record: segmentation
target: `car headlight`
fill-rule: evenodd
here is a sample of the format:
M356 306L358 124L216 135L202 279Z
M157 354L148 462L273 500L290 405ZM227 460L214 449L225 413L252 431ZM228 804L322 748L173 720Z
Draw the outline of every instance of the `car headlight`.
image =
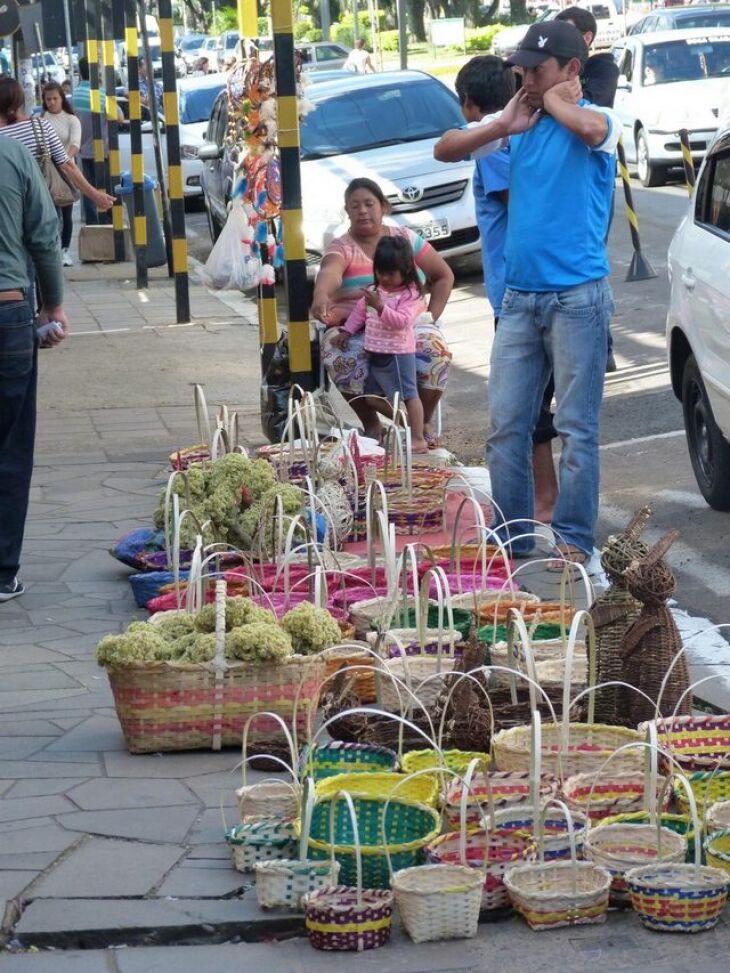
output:
M192 145L184 144L180 146L180 153L182 159L196 159L198 156L198 146Z

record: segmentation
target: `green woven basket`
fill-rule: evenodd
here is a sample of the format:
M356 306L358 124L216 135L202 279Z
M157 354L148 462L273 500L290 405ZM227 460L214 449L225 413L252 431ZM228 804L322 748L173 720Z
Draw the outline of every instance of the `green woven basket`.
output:
M466 609L453 608L453 629L461 634L462 639L467 639L472 625L472 613ZM397 611L392 622L392 628L416 628L416 615L414 607L404 611ZM429 605L426 624L426 629L437 629L439 620L439 611L437 605ZM443 626L448 627L447 613L444 609L443 616ZM377 623L371 623L371 629L377 630Z
M303 777L311 777L316 781L344 773L370 772L379 770L388 771L395 770L398 755L391 749L375 745L360 743L346 743L338 741L316 744L314 749L307 747L302 751L300 762Z
M385 889L390 887L390 875L384 851L382 821L386 804L385 834L393 871L425 863L424 848L427 843L437 837L440 831L440 815L434 808L393 798L387 803L386 798L368 798L351 795L355 808L362 855L362 881L365 888ZM333 839L336 860L341 864L339 880L343 885L356 885L356 867L353 826L345 799L325 798L317 801L313 810L309 842L310 858L320 861L329 856ZM330 832L330 808L332 800L336 800L334 837Z
M479 641L489 645L499 642L503 642L507 641L508 633L508 626L501 624L495 627L491 624L480 627L476 635ZM561 632L567 632L567 628L555 623L539 623L532 634L533 641L541 640L556 639L561 637ZM489 664L489 658L486 663Z

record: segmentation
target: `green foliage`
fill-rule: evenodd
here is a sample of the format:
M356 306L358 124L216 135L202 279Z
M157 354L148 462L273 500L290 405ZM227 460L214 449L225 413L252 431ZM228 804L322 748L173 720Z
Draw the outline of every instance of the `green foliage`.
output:
M331 26L330 33L330 37L333 42L342 44L348 47L352 47L354 43L354 38L352 26L347 26L342 23L336 23Z
M244 597L237 596L232 598L226 598L225 607L226 631L255 622L262 622L275 623L275 617L270 611L259 606L249 599ZM195 617L194 622L194 628L200 632L211 633L215 632L215 603L205 605Z
M388 30L380 32L380 44L383 52L399 52L399 30Z
M238 30L238 20L237 11L235 6L219 6L212 15L210 21L209 33L214 36L220 35L228 30Z
M256 622L232 630L226 637L226 655L237 660L251 662L281 662L293 653L292 640L287 633L276 624L260 622Z
M322 30L319 28L309 27L299 39L303 41L313 42L318 42L322 40Z
M100 666L111 667L118 667L128 665L135 662L152 661L169 658L171 654L170 644L162 635L155 631L155 627L147 624L145 629L128 632L120 635L107 635L102 639L97 648L97 661Z
M491 24L485 27L466 29L466 48L468 53L481 53L491 51L494 38L497 33L504 29L504 25L500 24ZM459 48L451 48L455 51Z

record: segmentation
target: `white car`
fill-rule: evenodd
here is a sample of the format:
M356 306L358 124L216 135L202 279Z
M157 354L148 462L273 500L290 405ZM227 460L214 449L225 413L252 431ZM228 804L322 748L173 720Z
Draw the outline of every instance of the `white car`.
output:
M309 277L313 276L330 241L345 231L344 190L353 178L365 176L377 182L390 202L393 222L412 227L448 259L480 251L472 188L473 163L445 164L433 159L433 147L445 130L464 124L456 96L439 80L417 70L360 75L337 71L342 76L307 87L307 99L314 107L301 122L301 171L306 255ZM225 142L228 122L226 97L220 95L213 109L208 136L209 143L200 151L204 164L202 182L212 239L216 238L225 221L234 179L234 166Z
M205 142L205 136L212 107L217 97L226 86L226 76L221 74L183 79L178 82L179 116L180 120L179 128L183 190L186 197L200 196L202 190L200 180L202 164L198 157L198 151ZM144 109L142 132L144 169L147 174L156 177L156 168L152 127L148 114ZM131 170L131 157L130 136L128 126L122 126L119 136L121 171ZM167 169L167 142L163 131L161 135L161 146L164 165Z
M41 54L32 54L31 58L32 62L34 75L39 72L42 78L46 81L52 81L61 84L66 78L66 71L54 52L50 51L45 51Z
M669 168L683 165L678 130L688 129L693 158L698 165L717 130L721 106L730 97L730 31L726 28L705 28L701 29L673 30L628 36L614 52L619 64L620 73L614 108L622 123L624 145L628 162L635 163L639 178L645 186L663 185Z
M708 150L687 214L674 235L669 251L671 293L667 321L667 344L672 386L683 407L684 422L690 457L699 488L710 506L718 510L730 511L730 272L730 128L726 125Z
M613 0L588 0L580 3L581 8L590 10L596 19L597 25L597 32L594 44L595 49L610 48L623 35L623 21ZM521 24L501 30L494 36L492 52L503 59L509 57L516 49L528 30L530 24ZM550 7L537 17L533 23L539 23L554 19L561 10L557 7Z

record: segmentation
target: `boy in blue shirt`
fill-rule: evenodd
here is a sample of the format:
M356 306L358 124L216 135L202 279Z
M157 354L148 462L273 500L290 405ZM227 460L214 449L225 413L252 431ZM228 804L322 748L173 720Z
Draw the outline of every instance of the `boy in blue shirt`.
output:
M495 328L498 324L505 287L505 259L504 250L507 231L510 161L509 147L507 145L497 151L476 159L473 183L476 218L480 235L484 283L487 297L493 309ZM485 124L496 117L515 94L514 71L495 55L481 55L473 58L461 68L454 82L467 128ZM550 409L554 387L550 381L533 435L533 463L535 502L535 520L550 524L558 491L551 442L557 435L553 425Z
M486 450L495 502L505 520L503 531L517 556L530 554L535 540L520 535L531 528L535 498L530 475L531 437L551 371L554 375L556 398L555 426L562 442L559 495L551 525L557 540L552 570L562 570L562 559L582 565L593 553L599 491L599 417L607 355L607 329L613 309L606 241L615 177L615 148L621 133L621 123L611 110L583 100L580 78L589 51L577 27L562 20L533 24L509 61L523 71L523 86L496 119L468 131L448 131L435 146L434 156L444 162L496 152L509 140L511 154L509 219L505 245L506 285L499 326L493 347L489 388L492 427Z

